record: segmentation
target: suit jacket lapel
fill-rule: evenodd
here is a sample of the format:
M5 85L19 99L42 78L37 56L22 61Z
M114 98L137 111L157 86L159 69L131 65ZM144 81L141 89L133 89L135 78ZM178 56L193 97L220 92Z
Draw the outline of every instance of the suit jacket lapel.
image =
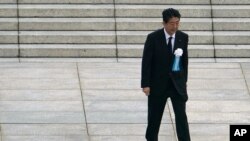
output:
M164 30L163 27L160 33L159 40L161 48L164 50L165 53L167 50L167 46L166 48L167 44L166 38L164 32Z
M177 31L175 37L174 47L173 54L174 52L177 48L181 48L180 44L181 44L182 41L180 37L179 31Z

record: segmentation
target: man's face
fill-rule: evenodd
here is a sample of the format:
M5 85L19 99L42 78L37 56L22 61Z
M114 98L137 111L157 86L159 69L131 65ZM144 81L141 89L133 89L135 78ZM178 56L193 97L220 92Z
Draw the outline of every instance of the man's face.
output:
M172 17L166 24L163 20L163 25L166 31L169 35L173 35L178 29L180 20L178 17Z

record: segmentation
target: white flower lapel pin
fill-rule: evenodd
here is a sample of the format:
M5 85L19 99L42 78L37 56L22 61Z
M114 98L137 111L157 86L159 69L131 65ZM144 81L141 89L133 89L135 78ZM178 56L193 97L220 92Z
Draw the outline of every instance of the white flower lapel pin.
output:
M183 52L184 51L180 48L179 48L177 49L176 49L174 53L176 57L177 56L182 56Z

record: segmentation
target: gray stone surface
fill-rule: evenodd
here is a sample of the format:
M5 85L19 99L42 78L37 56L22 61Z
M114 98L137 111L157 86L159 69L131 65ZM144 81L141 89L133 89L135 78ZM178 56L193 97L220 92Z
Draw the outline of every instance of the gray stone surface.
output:
M17 18L0 18L0 30L17 30L18 26Z
M16 2L16 0L1 0L0 4L1 3L2 3L15 4Z
M134 136L138 135L142 136L145 134L145 130L147 126L146 124L89 124L89 131L91 136L128 136ZM171 124L162 124L162 126L159 133L160 136L166 135L170 136L174 136L174 133L173 128Z
M60 101L76 101L80 99L81 99L81 91L77 89L75 90L0 90L0 93L1 97L0 101L49 101L53 102Z
M0 43L3 44L13 44L18 43L18 38L17 31L0 31ZM7 47L3 47L2 49L1 47L1 50L6 48ZM8 54L10 54L9 52Z
M11 45L5 44L7 45L0 45L0 57L17 57L18 55L18 45Z
M6 136L21 136L26 135L26 136L30 135L34 136L45 135L55 136L72 135L76 135L87 134L86 129L87 129L85 124L3 124L2 126L1 124L2 133Z
M34 3L46 3L44 4L51 3L55 3L59 4L60 3L64 4L77 3L81 4L82 3L92 3L90 4L94 3L92 4L100 3L104 4L105 3L113 3L113 0L19 0L19 3L29 3L27 4Z
M216 57L220 58L221 57L233 57L231 58L236 57L249 57L250 51L249 45L215 45Z
M246 45L250 44L249 35L250 37L250 32L248 31L236 31L238 32L234 31L215 31L214 34L214 40L215 44L220 45Z
M115 25L114 18L20 18L19 21L20 21L19 26L20 26L19 29L22 30L45 30L55 31L60 30L58 31L65 30L74 30L78 31L83 30L89 31L98 30L104 30L102 31L109 30L113 30L115 29ZM1 24L1 26L0 29L2 26Z
M62 5L56 4L58 5L46 4L35 4L37 5L29 4L23 4L19 6L19 13L20 17L113 17L114 15L113 9L113 5L81 5L77 4L71 5L66 5L60 4Z
M239 1L231 0L212 0L212 2L211 0L212 4L220 4L224 5L229 4L237 4L235 5L240 4L238 5L243 4L250 4L250 1L246 0L237 0Z
M145 140L145 136L91 136L90 139L91 137L91 141L109 141L113 140L118 141L140 141L138 140L142 141ZM176 140L175 136L159 136L159 140L165 140L172 141L176 141Z
M0 119L0 123L7 124L13 124L18 123L27 124L31 124L38 123L36 124L51 123L85 123L85 117L83 112L53 112L41 112L37 111L29 112L14 111L10 112L0 112L1 116Z
M118 18L116 19L117 25L117 29L120 30L153 30L157 29L162 26L162 18ZM183 30L211 30L212 28L212 20L207 18L203 18L199 19L195 18L182 18L181 20L180 29Z
M7 112L22 111L26 111L30 112L34 111L51 112L63 112L61 111L72 112L83 111L82 105L82 101L1 101L0 106L0 112Z
M7 17L5 18L10 17L17 17L17 5L15 4L3 4L1 5L0 6L0 17Z
M211 7L208 5L197 5L194 9L192 5L184 5L186 6L180 5L116 5L116 16L119 17L157 17L161 17L162 8L163 9L170 8L170 7L174 8L179 9L180 13L182 13L182 17L201 17L205 18L207 17L211 17Z
M88 136L80 135L65 135L63 136L3 136L3 141L21 141L19 140L26 141L54 141L80 141L84 140L89 141L88 138Z
M151 33L147 31L118 31L117 34L117 42L120 44L139 44L139 43L143 44L145 42L147 34ZM189 43L192 44L211 44L213 40L212 33L213 32L205 31L202 32L198 31L188 31L190 32L186 32L190 35L189 39ZM224 41L224 38L220 39ZM220 34L224 35L223 33ZM219 35L221 36L218 32ZM242 40L244 40L243 38Z
M64 89L66 90L77 89L79 88L78 81L77 79L1 79L0 82L0 90L25 90L29 89L36 90L41 90L41 89L45 90L49 90L49 89L53 90Z
M62 57L60 56L67 57L115 57L116 55L116 46L111 44L103 45L105 44L89 44L77 45L73 44L69 45L55 44L57 45L45 44L31 44L33 45L26 44L22 44L24 45L20 45L20 56L25 57ZM62 37L62 39L56 39L57 37L58 36L54 36L56 41L56 42L65 43L76 43L87 42L91 43L92 41L88 40L89 38L89 37L81 37L77 39L73 39L74 37L73 38L62 41L62 40L68 38L66 37ZM107 38L105 36L98 38L101 40L103 40L99 42L106 42L110 37ZM54 41L49 41L45 38L48 38L46 37L40 42L39 40L40 43L45 42L49 43ZM91 40L94 42L99 40L93 36ZM35 39L37 37L30 37ZM76 40L74 41L69 41L71 40ZM111 38L115 38L113 37L111 37ZM31 41L32 43L32 38ZM112 40L111 43L113 42Z
M213 24L214 30L231 31L246 31L250 29L250 19L248 18L213 18Z
M209 0L188 0L190 1L182 0L177 0L179 1L171 0L166 1L158 0L153 0L155 1L147 0L140 0L136 1L130 0L115 0L116 3L121 4L201 4L199 5L206 4L210 4Z
M20 34L20 43L24 43L32 44L30 43L37 44L41 43L43 44L50 43L54 44L57 43L61 44L59 43L78 44L84 44L82 43L89 44L87 43L94 44L102 43L107 44L111 44L115 43L115 35L114 31L22 31Z
M213 13L213 17L217 17L218 19L218 17L229 18L244 18L242 17L248 18L250 14L250 5L213 5L212 8Z
M146 124L147 122L147 113L145 112L125 112L127 111L111 112L104 111L100 112L86 112L87 123L94 124L131 124ZM162 119L162 123L171 123L171 119L170 118L169 113L167 113L163 115Z
M20 59L21 63L0 61L0 111L1 141L40 141L44 140L49 141L59 141L63 140L68 141L108 141L112 140L119 141L132 141L145 140L145 135L147 119L147 98L142 92L140 88L140 58L120 58L119 61L102 58L96 59L59 59L45 59L34 59L30 60ZM233 63L228 61L227 63L220 63L210 62L206 58L189 62L189 77L188 86L189 100L187 103L187 111L189 122L191 137L193 141L219 141L228 141L229 137L229 124L250 124L249 114L250 108L249 81L250 67L249 63ZM159 140L165 140L176 141L175 133L175 119L170 99L169 100L165 110L159 135Z

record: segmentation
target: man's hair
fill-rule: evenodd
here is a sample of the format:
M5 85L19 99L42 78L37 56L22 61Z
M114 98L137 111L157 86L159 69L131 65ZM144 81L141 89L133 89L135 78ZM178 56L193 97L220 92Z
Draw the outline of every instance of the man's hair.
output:
M180 19L181 17L181 15L178 10L171 8L167 8L169 9L166 9L162 12L163 20L166 24L171 18L176 17Z

